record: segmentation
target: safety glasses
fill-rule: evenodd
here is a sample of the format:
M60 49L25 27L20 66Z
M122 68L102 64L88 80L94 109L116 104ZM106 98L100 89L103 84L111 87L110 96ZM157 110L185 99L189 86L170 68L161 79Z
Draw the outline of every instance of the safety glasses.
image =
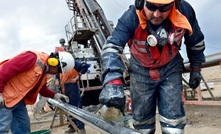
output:
M174 2L167 4L166 4L162 6L157 6L147 1L146 2L146 7L151 11L155 12L157 9L161 12L166 12L167 11L173 6Z

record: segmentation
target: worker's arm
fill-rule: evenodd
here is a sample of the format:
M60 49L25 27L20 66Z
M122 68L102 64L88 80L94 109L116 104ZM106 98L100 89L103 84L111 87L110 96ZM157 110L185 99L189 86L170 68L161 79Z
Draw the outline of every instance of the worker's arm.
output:
M184 43L186 46L187 55L190 63L190 67L193 68L201 68L203 62L204 64L205 60L205 56L204 53L205 47L204 36L203 32L202 32L197 20L195 12L191 5L185 1L182 1L179 7L179 11L183 14L185 15L189 22L192 28L193 34L192 32L191 36L187 30L184 36Z
M192 30L193 32L191 36L188 31L185 33L184 38L185 36L185 40L184 42L186 46L187 55L190 63L190 69L191 67L189 83L190 88L194 89L198 87L202 78L201 73L200 74L202 63L206 62L205 61L205 57L204 53L205 47L204 39L204 35L202 32L197 20L195 12L191 5L187 2L183 0L183 2L182 0L179 7L179 11L186 16L189 21L189 22L192 27Z
M123 73L125 68L123 61L122 62L121 56L123 52L123 50L126 44L133 35L135 31L135 30L139 24L139 20L137 15L136 12L135 6L130 6L130 7L118 20L118 22L114 30L113 31L111 36L107 38L107 40L103 46L101 56L102 71L101 80L103 84L104 85L110 81L117 79L122 79L123 77Z
M40 91L40 93L39 91L40 95L43 95L41 96L52 98L57 100L61 102L65 102L68 103L69 102L69 98L65 95L58 93L57 93L53 90L49 89L45 84Z
M55 91L50 89L45 85L44 85L40 91L41 92L39 92L41 96L52 98L53 98L56 93Z
M130 5L130 9L124 13L122 17L119 19L116 27L112 33L112 35L108 38L103 47L102 50L101 56L102 72L101 80L103 84L103 88L99 96L99 99L100 103L105 105L109 107L115 107L121 110L122 111L124 111L125 103L125 94L123 88L122 81L124 69L124 64L121 58L122 53L124 48L126 44L133 35L135 30L137 27L139 23L138 16L137 18L135 7Z
M24 53L22 53L14 57L6 62L2 65L0 67L0 93L2 93L7 82L9 80L16 75L30 69L32 67L33 67L36 61L37 57L34 53L28 51Z

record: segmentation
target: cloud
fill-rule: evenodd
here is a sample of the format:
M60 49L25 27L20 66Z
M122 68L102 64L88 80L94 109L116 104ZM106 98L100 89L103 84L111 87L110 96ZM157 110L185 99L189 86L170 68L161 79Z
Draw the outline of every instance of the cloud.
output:
M65 30L64 28L72 16L72 11L69 10L65 0L61 1L47 0L48 1L42 0L36 0L38 1L30 0L22 0L18 1L5 1L1 2L0 9L1 12L0 17L0 49L1 47L0 56L0 60L11 57L22 51L27 50L33 49L49 53L54 50L55 46L59 46L59 38L65 38L66 40Z

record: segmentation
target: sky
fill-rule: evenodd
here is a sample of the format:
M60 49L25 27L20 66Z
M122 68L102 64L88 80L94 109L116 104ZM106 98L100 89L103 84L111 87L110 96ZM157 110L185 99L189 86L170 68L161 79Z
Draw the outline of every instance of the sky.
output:
M13 1L7 0L1 2L0 7L0 61L11 57L23 51L28 50L35 50L47 52L49 54L53 51L56 46L60 46L59 43L59 39L63 38L66 39L65 29L65 25L69 22L72 16L72 11L68 9L68 7L65 0L25 0ZM221 24L221 19L220 15L221 3L217 0L186 0L191 4L195 10L199 25L205 36L205 42L206 46L205 55L209 55L215 53L221 52L221 33L221 28L219 24ZM97 0L104 12L107 19L113 21L115 26L116 25L118 18L128 9L129 5L134 4L134 0ZM185 56L185 44L180 53Z

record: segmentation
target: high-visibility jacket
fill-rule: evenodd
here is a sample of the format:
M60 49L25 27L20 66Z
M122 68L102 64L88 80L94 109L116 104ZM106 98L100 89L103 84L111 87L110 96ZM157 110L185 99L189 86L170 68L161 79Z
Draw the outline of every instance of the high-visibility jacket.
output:
M36 54L37 57L35 65L30 69L26 71L15 76L8 81L7 82L4 88L3 95L6 107L12 107L18 103L18 102L24 98L25 105L26 104L34 104L36 100L37 96L43 85L45 85L47 81L47 75L45 75L44 71L49 55L43 52L41 52L31 51ZM38 90L33 91L33 88L35 88ZM40 79L41 81L41 82L39 81ZM8 61L3 61L6 62Z
M66 93L63 91L65 90L64 85L66 83L71 83L74 78L78 76L79 72L77 71L73 68L71 70L63 74L60 74L60 81L62 88L62 93Z
M146 47L147 47L145 43L148 35L148 33L146 29L141 29L143 28L139 25L137 29L135 31L133 38L130 39L128 43L129 46L132 54L143 66L148 68L150 69L149 74L150 72L150 77L155 80L159 80L160 78L159 71L158 73L158 68L165 65L173 59L179 51L181 40L184 34L185 34L185 30L181 28L176 28L174 27L173 31L175 31L175 40L176 44L167 44L162 47L162 51L161 53L157 47L158 46L149 46L149 54L147 51Z

